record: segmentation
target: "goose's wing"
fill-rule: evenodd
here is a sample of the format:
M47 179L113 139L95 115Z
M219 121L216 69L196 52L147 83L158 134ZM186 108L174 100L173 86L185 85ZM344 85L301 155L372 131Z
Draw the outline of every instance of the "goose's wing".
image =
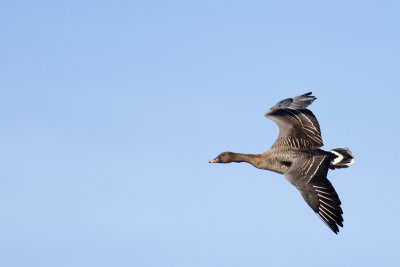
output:
M296 97L288 98L279 102L273 107L265 113L265 116L273 120L279 127L279 135L275 145L284 145L298 148L303 147L313 147L315 148L323 146L319 124L313 113L306 108L316 99L311 92Z
M331 159L330 155L320 155L322 156L304 157L297 157L293 159L289 168L284 174L287 179L299 190L303 198L319 217L336 235L339 231L338 225L343 227L343 212L340 206L341 202L338 195L329 180L326 178Z

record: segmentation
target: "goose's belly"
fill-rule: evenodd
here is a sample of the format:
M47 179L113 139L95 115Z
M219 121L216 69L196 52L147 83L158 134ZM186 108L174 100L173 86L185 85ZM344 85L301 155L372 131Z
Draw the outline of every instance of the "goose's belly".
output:
M289 168L291 164L292 161L295 157L304 156L304 152L297 150L284 150L286 151L278 150L280 151L274 150L270 150L263 154L265 158L264 163L265 163L262 167L262 169L270 170L281 174L285 173Z

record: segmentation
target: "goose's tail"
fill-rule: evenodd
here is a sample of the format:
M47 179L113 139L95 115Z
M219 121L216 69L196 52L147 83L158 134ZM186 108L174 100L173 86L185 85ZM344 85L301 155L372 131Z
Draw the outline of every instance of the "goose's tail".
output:
M347 148L342 147L340 148L333 149L328 152L330 152L336 155L336 158L333 159L330 166L328 167L331 169L346 168L355 161L351 151Z

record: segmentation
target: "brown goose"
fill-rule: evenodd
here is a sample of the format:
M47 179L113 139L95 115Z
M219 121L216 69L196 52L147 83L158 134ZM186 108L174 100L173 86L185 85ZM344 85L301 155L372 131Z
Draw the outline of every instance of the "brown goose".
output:
M338 225L343 227L343 220L342 216L343 212L340 206L341 202L333 186L327 178L328 169L346 168L355 161L350 150L346 148L339 148L327 151L318 148L323 146L319 124L315 116L310 110L306 109L316 98L310 92L299 96L282 100L264 114L265 116L273 120L279 127L279 135L277 139L270 149L262 154L245 154L229 152L223 152L209 163L247 162L260 169L270 170L284 175L286 179L296 187L300 192L303 198L325 224L336 234L339 232Z

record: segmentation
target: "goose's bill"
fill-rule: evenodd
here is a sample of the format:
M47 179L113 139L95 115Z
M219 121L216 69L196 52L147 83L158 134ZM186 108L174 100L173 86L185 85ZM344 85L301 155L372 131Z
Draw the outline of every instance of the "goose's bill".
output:
M220 161L218 157L214 159L209 161L209 163L219 163Z

